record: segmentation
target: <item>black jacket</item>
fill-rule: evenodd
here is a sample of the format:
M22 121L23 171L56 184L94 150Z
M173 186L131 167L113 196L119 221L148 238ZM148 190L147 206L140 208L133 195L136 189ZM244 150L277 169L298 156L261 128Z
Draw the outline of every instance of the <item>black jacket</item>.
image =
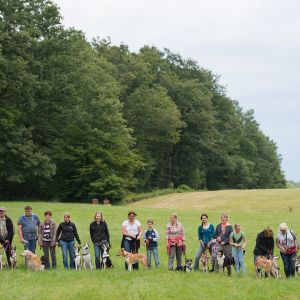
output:
M264 232L262 232L258 234L256 240L256 245L254 251L252 252L256 255L266 256L273 255L274 245L274 238L272 237L266 237L264 234Z
M69 223L63 222L61 222L58 227L57 229L56 236L56 241L61 240L67 242L73 241L75 237L79 244L81 244L77 230L77 229L74 223L70 222Z
M6 223L7 235L5 239L6 240L8 240L11 244L13 239L14 233L14 228L12 220L7 216L5 214Z
M222 234L222 227L221 223L217 225L215 235L217 237L221 237L221 242L223 242L226 244L224 245L229 245L230 238L230 234L233 232L233 228L232 225L228 225L225 227L225 231L223 235Z
M98 243L102 241L107 240L108 243L110 243L110 238L109 234L108 227L105 221L101 221L98 225L96 221L95 221L90 224L90 236L93 243Z

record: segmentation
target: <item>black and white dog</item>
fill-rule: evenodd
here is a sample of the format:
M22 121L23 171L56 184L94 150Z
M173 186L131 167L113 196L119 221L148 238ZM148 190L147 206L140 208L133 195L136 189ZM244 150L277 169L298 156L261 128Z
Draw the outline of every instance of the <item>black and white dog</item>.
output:
M109 255L109 250L110 246L108 242L107 241L103 241L105 242L101 243L101 250L102 255L101 264L101 269L103 269L103 270L107 268L113 268L113 265Z
M185 258L185 264L184 268L183 268L185 272L189 273L192 272L192 259L189 259Z

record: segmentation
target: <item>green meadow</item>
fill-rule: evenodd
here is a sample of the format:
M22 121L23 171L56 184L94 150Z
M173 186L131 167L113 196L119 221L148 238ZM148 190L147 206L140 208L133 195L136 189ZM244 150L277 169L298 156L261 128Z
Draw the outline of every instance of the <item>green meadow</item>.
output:
M149 199L126 206L108 206L83 204L32 202L33 211L42 218L44 211L50 209L53 213L53 219L58 223L62 221L64 212L69 212L78 229L81 241L91 243L89 236L89 225L93 218L95 211L102 210L108 224L111 237L112 248L110 253L115 269L102 271L96 270L91 271L87 270L79 272L63 269L61 249L57 247L58 268L54 271L33 273L26 270L23 259L19 254L23 250L16 233L13 245L17 245L18 259L18 268L15 272L4 268L0 273L0 299L121 299L236 299L300 299L300 286L298 277L287 280L284 277L282 261L279 261L281 279L277 280L261 278L256 278L253 263L253 250L257 233L267 226L271 226L276 234L280 222L286 222L296 233L300 233L299 211L300 195L300 190L294 189L281 192L274 192L274 203L270 195L273 191L268 190L256 191L234 191L189 193L163 196L165 202L159 198ZM205 274L201 272L193 272L189 274L181 272L172 272L167 270L167 258L164 239L165 228L171 212L177 212L179 220L184 226L186 235L187 251L186 256L193 259L198 248L197 233L200 213L206 212L209 216L209 221L215 225L219 222L220 213L225 211L229 214L231 224L240 223L247 236L248 241L245 257L247 272L245 276L237 276L234 271L232 277L228 278L226 273L212 274ZM154 217L155 227L160 233L159 255L161 263L161 269L144 270L140 265L140 270L129 273L124 270L124 261L115 255L120 248L121 232L121 224L127 217L127 212L133 208L136 212L144 230L147 218ZM1 202L1 206L6 206L7 212L16 225L18 217L23 214L23 209L27 202ZM141 246L140 252L146 252L145 247ZM42 251L38 248L37 254L42 256ZM277 248L274 252L279 255ZM167 203L169 198L169 205L161 203ZM231 198L226 194L231 193Z

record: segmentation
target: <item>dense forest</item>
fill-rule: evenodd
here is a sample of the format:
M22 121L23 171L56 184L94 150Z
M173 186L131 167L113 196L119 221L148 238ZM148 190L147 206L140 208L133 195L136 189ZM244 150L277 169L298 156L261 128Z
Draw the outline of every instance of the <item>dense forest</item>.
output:
M59 7L47 0L2 0L0 6L0 198L5 199L27 198L54 199L69 201L87 201L92 197L120 200L129 192L138 192L186 185L194 189L234 189L279 188L286 187L286 181L281 168L281 159L275 143L261 131L252 110L244 112L237 102L228 97L217 76L210 71L202 68L193 60L184 58L166 49L160 50L153 46L145 46L136 53L131 52L127 45L112 45L108 39L88 41L80 30L63 28Z

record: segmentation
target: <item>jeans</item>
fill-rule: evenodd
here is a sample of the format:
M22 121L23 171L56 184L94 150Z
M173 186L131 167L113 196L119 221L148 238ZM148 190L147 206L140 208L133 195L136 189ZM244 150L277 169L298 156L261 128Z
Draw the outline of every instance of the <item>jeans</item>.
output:
M241 269L243 273L245 272L244 255L244 250L240 248L232 247L232 255L234 259L235 263L235 270L238 274L240 270Z
M74 241L71 241L67 242L62 240L61 239L59 243L62 250L63 260L63 264L65 269L69 269L68 260L68 254L69 252L70 262L70 269L71 269L75 268L75 264L74 259L75 255L74 248Z
M180 269L182 266L182 257L183 247L177 247L177 245L172 245L174 246L170 246L170 250L168 262L168 268L169 270L173 270L173 264L175 256L176 254L177 269Z
M96 269L100 269L100 259L102 254L101 251L101 246L99 244L95 244L94 242L94 247L95 259Z
M50 269L50 265L49 252L50 252L52 264L52 268L55 269L56 267L56 255L55 246L51 246L51 242L43 241L43 249L44 255L47 261L45 265L45 269Z
M287 278L291 276L295 276L295 263L294 265L293 259L296 255L296 253L290 254L288 255L281 252L280 253L283 261L285 274Z
M124 250L128 252L132 252L133 251L133 247L132 240L127 240L129 239L124 238ZM132 265L133 270L137 270L139 269L139 265L140 264L136 263ZM125 263L125 270L128 270L128 266L126 262Z
M160 267L160 264L158 256L158 252L157 247L153 247L151 248L147 248L147 261L148 267L151 267L151 254L153 253L154 258L155 260L155 264L157 268Z
M36 239L32 240L27 240L26 239L27 243L24 243L24 249L27 250L28 250L35 254L36 246Z

